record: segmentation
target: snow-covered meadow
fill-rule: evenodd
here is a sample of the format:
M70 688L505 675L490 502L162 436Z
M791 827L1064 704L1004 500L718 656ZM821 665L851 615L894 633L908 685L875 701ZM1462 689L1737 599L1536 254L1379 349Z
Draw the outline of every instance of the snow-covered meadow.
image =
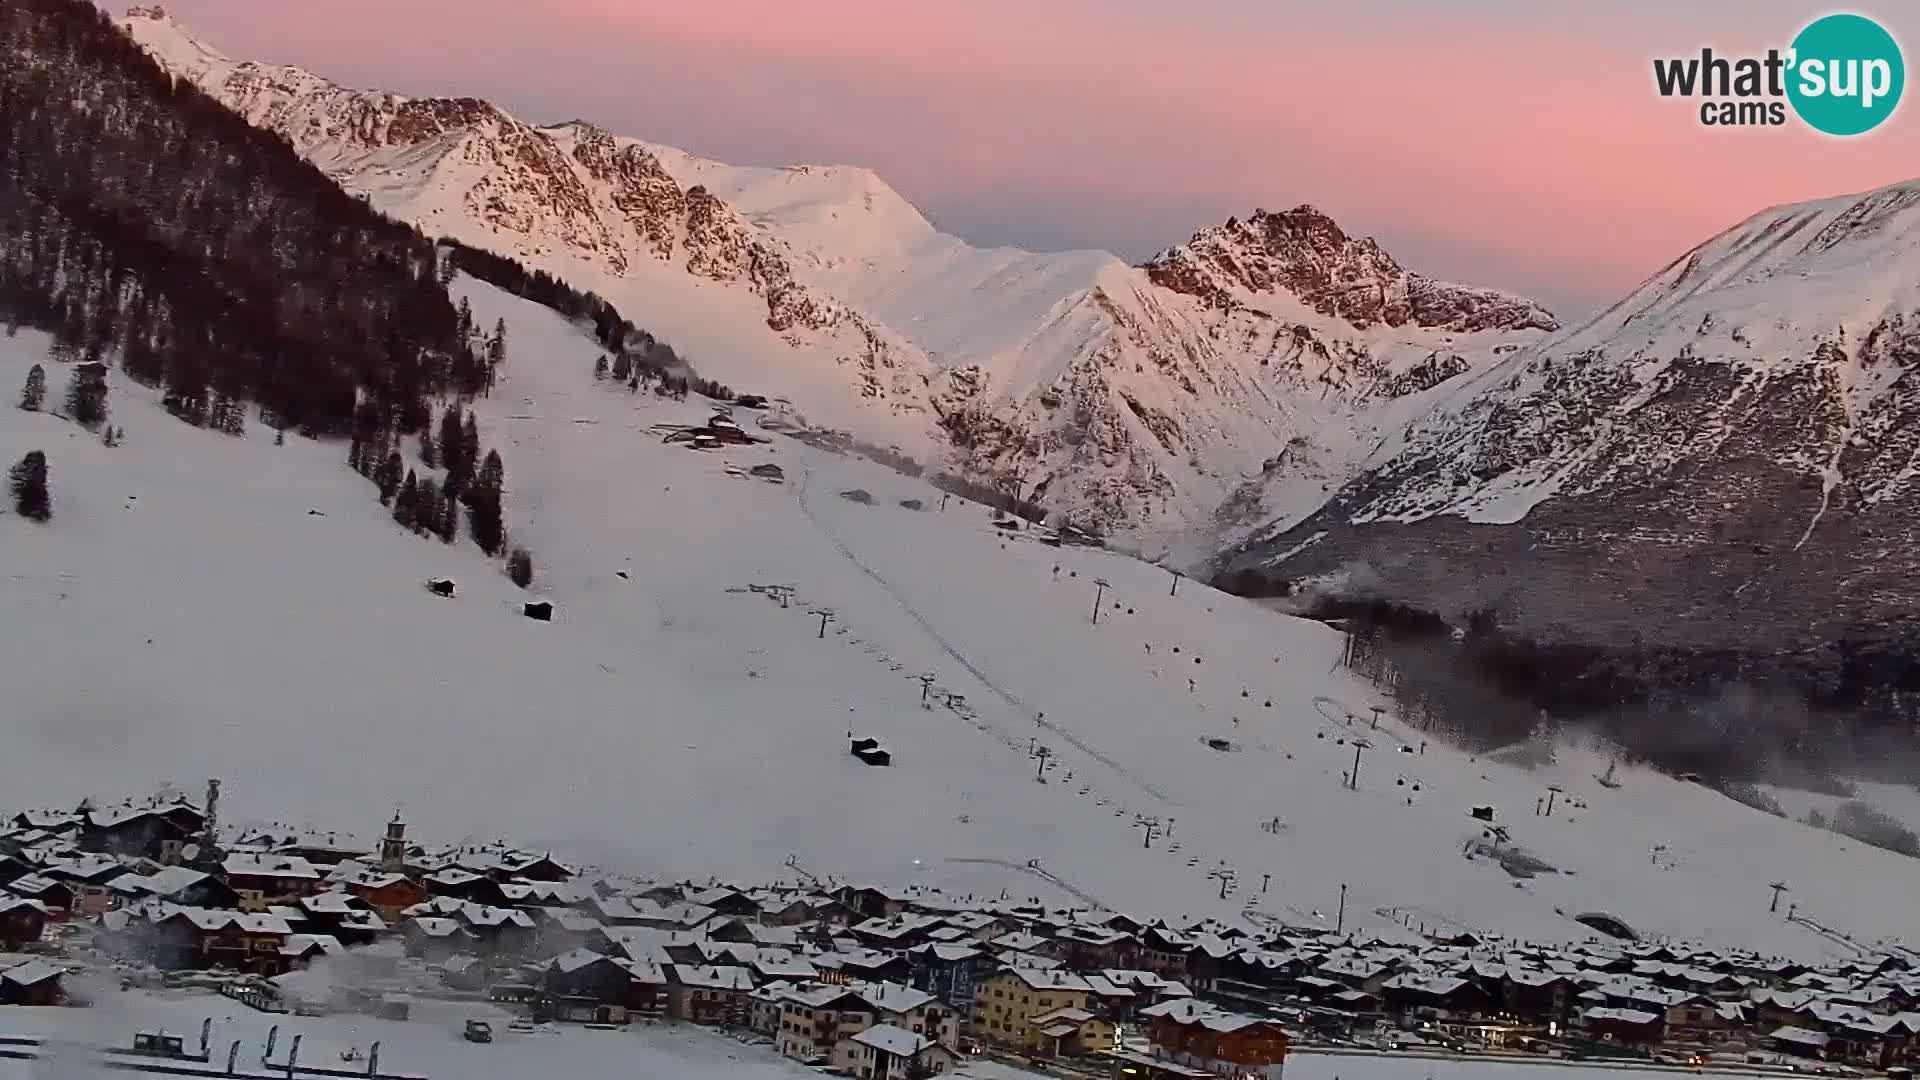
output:
M520 617L521 592L467 540L452 546L404 534L344 460L346 448L252 429L244 440L186 427L117 375L110 403L126 444L113 449L55 416L0 409L0 461L42 448L50 461L55 519L42 527L0 512L0 676L7 718L0 791L10 808L224 779L229 816L371 832L398 808L424 841L505 838L627 873L755 880L815 876L1119 907L1149 916L1216 915L1332 925L1346 884L1345 924L1390 935L1453 927L1544 941L1590 937L1570 915L1606 910L1647 933L1809 956L1849 955L1848 944L1768 913L1769 882L1788 879L1801 910L1861 941L1907 934L1920 863L1751 810L1698 786L1623 768L1615 790L1594 781L1606 761L1573 748L1531 772L1460 753L1371 713L1378 695L1337 669L1339 634L1218 593L1115 553L1042 546L914 479L775 436L771 444L703 453L661 443L655 425L704 421L707 410L594 381L592 343L545 310L462 279L480 325L507 320L510 353L499 388L478 406L483 441L505 457L512 542L531 547L552 624ZM1462 850L1481 835L1472 806L1492 805L1516 842L1562 872L1521 880ZM12 393L46 341L28 330L0 342L0 387ZM891 768L867 768L848 754L848 733L877 737L894 755ZM784 485L732 474L769 461L786 470ZM1344 789L1356 733L1367 737L1356 791ZM421 583L443 575L458 581L457 598L433 597ZM1534 814L1550 784L1565 789L1551 818ZM788 607L748 587L792 585ZM872 492L871 506L839 497L855 487ZM52 400L67 376L49 364Z

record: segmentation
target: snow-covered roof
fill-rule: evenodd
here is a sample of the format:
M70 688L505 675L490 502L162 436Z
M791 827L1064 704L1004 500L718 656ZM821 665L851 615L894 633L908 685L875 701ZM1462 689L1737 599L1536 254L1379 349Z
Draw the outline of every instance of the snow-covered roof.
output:
M702 989L753 990L754 984L751 973L744 967L673 964L672 975L679 984Z
M1076 974L1058 969L1010 968L1006 973L1037 990L1079 991L1090 992L1091 988L1083 978Z
M280 952L288 956L300 956L316 949L327 955L343 953L346 949L332 934L290 934L281 945Z
M1588 1021L1606 1021L1637 1025L1651 1024L1662 1019L1661 1014L1627 1008L1596 1007L1585 1010L1581 1015Z
M0 969L0 980L22 986L32 986L63 975L60 969L44 961L35 959Z
M934 995L917 989L889 982L879 981L858 986L857 991L861 997L881 1012L897 1014L909 1012L936 1000Z
M160 920L179 918L185 920L203 932L218 932L229 928L252 934L288 935L293 932L285 918L269 913L244 912L226 909L215 909L166 905L160 909Z
M907 1030L888 1024L877 1024L851 1037L853 1041L897 1057L913 1057L933 1045L931 1040Z
M299 856L269 853L249 854L228 854L221 865L228 876L298 880L320 880L321 874L308 860Z

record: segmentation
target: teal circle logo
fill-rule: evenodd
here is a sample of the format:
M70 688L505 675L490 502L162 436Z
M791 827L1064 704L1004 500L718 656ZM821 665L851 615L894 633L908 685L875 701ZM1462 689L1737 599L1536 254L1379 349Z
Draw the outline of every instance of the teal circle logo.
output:
M1904 61L1894 36L1874 20L1855 14L1832 14L1809 23L1793 40L1787 94L1796 113L1810 126L1832 136L1854 136L1873 130L1894 113L1904 89Z

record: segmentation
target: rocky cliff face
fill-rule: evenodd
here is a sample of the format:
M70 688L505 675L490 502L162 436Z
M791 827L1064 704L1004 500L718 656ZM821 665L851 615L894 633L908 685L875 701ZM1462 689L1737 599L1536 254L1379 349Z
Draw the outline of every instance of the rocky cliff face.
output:
M1913 555L1920 486L1920 180L1857 196L1779 208L1756 216L1688 253L1589 324L1473 376L1450 405L1417 421L1402 450L1375 461L1309 520L1261 534L1220 560L1218 568L1292 578L1326 577L1452 615L1486 608L1525 633L1610 646L1655 645L1768 653L1904 634L1920 601Z
M1288 293L1321 315L1337 318L1362 331L1378 326L1434 329L1453 332L1551 330L1559 328L1552 314L1531 301L1494 291L1437 281L1407 272L1371 238L1350 237L1328 215L1306 204L1286 212L1257 211L1244 221L1237 219L1196 234L1188 244L1159 254L1143 268L1157 285L1195 297L1216 311L1258 310L1260 297Z
M1136 269L1104 253L1037 254L972 248L939 232L871 172L844 168L740 169L616 135L582 122L535 128L476 98L414 99L341 87L301 70L232 61L200 43L158 9L134 9L123 24L150 54L256 124L279 133L346 188L429 233L496 250L612 297L626 313L684 351L706 376L789 401L808 420L1022 492L1044 485L1049 503L1110 531L1157 537L1205 525L1231 494L1235 522L1311 509L1423 394L1552 329L1552 316L1525 300L1412 275L1370 239L1352 237L1311 207L1228 222Z

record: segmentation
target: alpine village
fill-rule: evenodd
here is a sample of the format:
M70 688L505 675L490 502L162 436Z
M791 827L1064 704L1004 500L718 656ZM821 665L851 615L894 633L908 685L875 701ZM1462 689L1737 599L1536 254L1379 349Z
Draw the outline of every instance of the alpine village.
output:
M1415 945L1359 935L1340 925L1294 926L1262 914L1259 930L1098 910L1049 908L1033 898L958 896L817 878L793 861L794 879L770 885L614 879L504 844L431 848L413 841L397 813L375 845L289 827L216 831L217 781L200 804L172 792L122 805L19 812L0 826L0 1004L89 1007L94 995L144 987L194 988L270 1013L312 1016L358 1012L404 1021L414 999L485 1002L515 1011L515 1026L681 1024L718 1029L834 1075L864 1078L938 1076L982 1056L1057 1075L1159 1078L1280 1076L1290 1049L1389 1051L1777 1067L1844 1074L1873 1069L1904 1076L1920 1029L1920 956L1901 949L1824 970L1765 956L1629 938L1627 928L1599 925L1591 942L1555 948L1431 929Z

